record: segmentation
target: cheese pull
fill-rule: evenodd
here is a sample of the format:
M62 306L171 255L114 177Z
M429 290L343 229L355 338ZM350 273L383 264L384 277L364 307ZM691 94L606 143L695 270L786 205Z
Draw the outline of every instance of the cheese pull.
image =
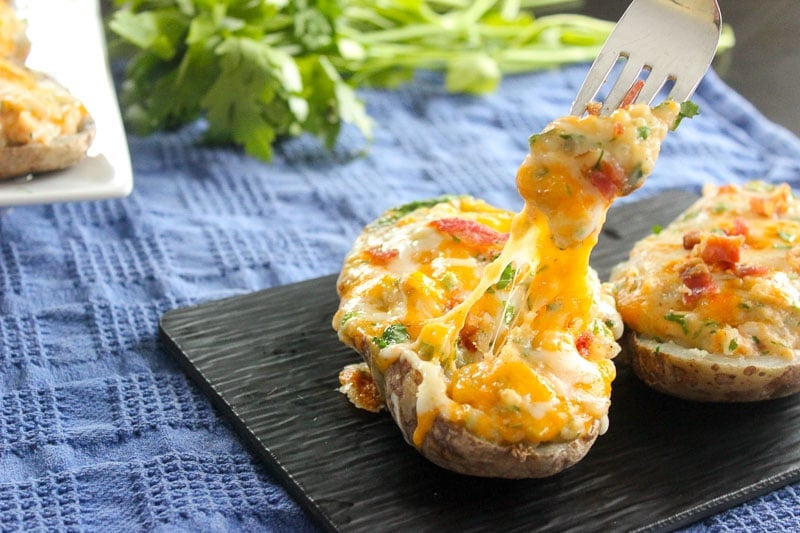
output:
M500 210L472 197L445 197L390 209L364 230L345 259L337 286L341 301L332 323L342 341L359 352L371 370L377 390L408 442L434 463L465 474L499 477L541 477L551 475L577 462L606 428L614 366L611 360L618 352L622 323L609 292L589 265L589 258L611 202L639 187L653 166L661 142L678 113L678 106L670 101L655 111L646 106L632 106L607 116L566 117L552 122L541 134L531 137L530 152L518 170L516 182L525 206L517 213Z

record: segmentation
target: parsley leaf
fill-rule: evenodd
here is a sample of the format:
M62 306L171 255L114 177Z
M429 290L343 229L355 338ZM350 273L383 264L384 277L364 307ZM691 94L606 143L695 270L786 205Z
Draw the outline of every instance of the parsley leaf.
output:
M593 59L615 24L586 16L559 13L538 17L532 10L570 4L571 0L539 0L508 2L460 0L434 1L408 0L217 0L115 0L108 26L116 40L110 43L112 50L127 54L128 66L120 97L126 122L139 135L176 128L201 118L207 118L206 141L242 146L247 153L268 161L278 139L308 133L320 138L328 149L334 146L344 124L353 124L369 141L373 125L355 89L367 86L393 87L410 80L418 69L443 71L447 91L480 94L495 91L503 75L536 70ZM697 113L684 103L679 120ZM721 50L734 44L732 38L722 40Z
M406 327L401 324L392 324L386 327L386 328L380 337L374 337L373 342L381 349L385 348L390 345L408 341L410 337Z
M700 113L698 105L691 101L688 100L681 103L679 112L677 117L674 123L671 128L673 130L677 129L681 122L685 118L692 118Z

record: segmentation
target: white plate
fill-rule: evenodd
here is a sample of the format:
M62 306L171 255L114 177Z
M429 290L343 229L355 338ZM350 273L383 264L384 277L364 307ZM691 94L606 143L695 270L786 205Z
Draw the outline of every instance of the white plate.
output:
M27 65L31 68L48 73L81 99L95 120L97 127L96 137L85 159L71 168L30 178L19 178L0 182L0 207L19 205L114 198L128 195L134 187L129 153L124 128L108 66L99 0L17 0L18 15L28 22L28 36L31 42L31 50Z

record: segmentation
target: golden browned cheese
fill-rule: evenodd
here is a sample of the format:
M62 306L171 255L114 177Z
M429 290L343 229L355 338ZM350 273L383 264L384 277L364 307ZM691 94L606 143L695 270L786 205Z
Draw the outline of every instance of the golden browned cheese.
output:
M7 59L0 58L0 147L33 144L47 145L58 137L75 134L89 115L83 104L58 84L44 76L30 70Z
M381 373L401 361L423 376L416 394L416 424L412 441L421 447L435 419L443 418L488 442L505 445L571 441L606 428L611 386L615 373L611 360L620 350L615 340L621 333L621 322L610 297L589 265L589 257L612 200L637 188L652 169L662 141L678 112L678 105L669 101L654 111L646 106L632 106L607 116L563 117L530 140L530 152L517 173L517 187L526 205L516 215L469 197L442 198L392 209L365 229L346 258L337 286L342 301L332 323L342 341L362 353L376 372Z
M754 182L744 185L706 186L702 198L663 230L642 240L634 247L629 260L616 268L611 279L619 310L627 324L638 333L657 339L670 340L683 347L700 349L712 354L727 355L736 360L775 356L790 361L796 359L800 345L800 204L788 185Z

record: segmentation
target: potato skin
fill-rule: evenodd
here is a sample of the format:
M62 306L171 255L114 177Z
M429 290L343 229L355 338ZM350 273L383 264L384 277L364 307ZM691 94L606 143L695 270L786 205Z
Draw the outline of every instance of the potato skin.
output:
M706 402L748 402L775 399L792 395L800 392L800 359L789 361L776 357L744 358L734 359L730 357L711 354L703 350L685 348L673 342L662 343L650 337L631 333L630 339L631 364L636 375L649 386L661 392L688 400Z
M418 388L422 380L421 374L404 359L398 359L383 374L373 363L369 340L363 338L357 350L368 364L374 380L385 400L386 406L408 443L414 447L428 460L446 469L459 473L474 476L512 479L541 478L551 476L579 462L588 452L600 433L600 423L596 423L587 434L570 442L556 443L499 445L477 437L462 426L437 415L431 428L426 434L421 446L414 446L412 437L418 423L416 405Z
M83 159L95 136L96 128L94 121L88 117L81 125L79 130L76 134L59 137L49 144L30 144L15 146L0 147L0 180L27 175L53 171L70 167Z

